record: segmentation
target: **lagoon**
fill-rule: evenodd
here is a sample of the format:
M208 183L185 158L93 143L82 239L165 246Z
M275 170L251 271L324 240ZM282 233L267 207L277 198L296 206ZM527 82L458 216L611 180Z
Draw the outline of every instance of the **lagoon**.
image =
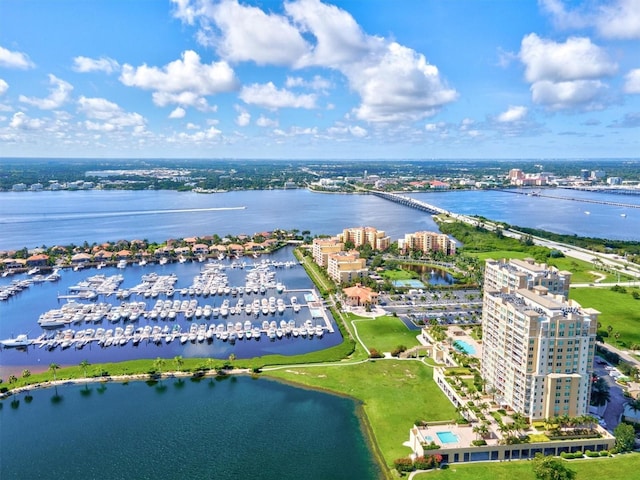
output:
M278 382L243 376L222 379L204 378L196 382L189 379L166 379L156 383L135 382L71 385L32 391L30 400L23 394L0 402L0 450L2 454L0 477L4 480L30 478L63 478L67 480L98 478L168 479L173 478L232 480L239 478L259 478L263 480L309 479L381 479L379 468L374 464L362 430L355 403L348 399L316 391L292 387Z

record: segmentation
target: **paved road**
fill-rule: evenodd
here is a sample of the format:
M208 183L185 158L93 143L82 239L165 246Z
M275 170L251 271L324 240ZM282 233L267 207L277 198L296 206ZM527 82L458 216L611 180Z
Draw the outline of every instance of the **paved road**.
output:
M610 376L608 371L602 366L596 366L595 373L604 379L610 388L610 399L602 416L606 422L606 427L611 433L613 431L620 421L621 415L624 409L624 405L629 400L625 397L624 397L622 388L617 384L615 382L614 378Z

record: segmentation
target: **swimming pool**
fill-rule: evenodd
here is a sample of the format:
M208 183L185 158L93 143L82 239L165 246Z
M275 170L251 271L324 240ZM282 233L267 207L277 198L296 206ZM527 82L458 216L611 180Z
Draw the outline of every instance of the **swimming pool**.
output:
M420 289L425 287L424 283L418 280L414 279L405 279L401 280L396 280L392 281L392 284L396 287L412 288L416 288Z
M310 308L309 310L312 317L313 318L323 318L323 313L321 309Z
M475 355L476 351L473 345L470 344L463 340L456 340L454 343L454 348L463 353L465 353L471 355Z
M304 295L305 300L308 304L309 302L313 302L315 301L315 297L313 294L307 293L305 294Z
M446 431L442 432L437 432L436 434L438 438L442 444L457 443L459 442L459 439L457 435L450 431Z

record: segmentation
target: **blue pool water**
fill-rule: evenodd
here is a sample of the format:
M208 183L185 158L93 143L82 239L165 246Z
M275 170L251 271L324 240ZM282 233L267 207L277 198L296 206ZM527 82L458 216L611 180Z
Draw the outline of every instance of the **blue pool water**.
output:
M475 355L476 353L474 346L470 344L463 340L457 340L454 342L454 346L458 351L471 355Z
M313 318L321 318L323 317L322 310L318 309L310 308L309 310L312 317Z
M419 288L417 289L425 288L425 287L424 283L418 280L412 279L406 279L402 280L396 280L392 282L394 286L398 287Z
M304 296L306 302L311 302L315 301L315 298L313 294L305 293Z
M459 442L458 436L449 431L446 431L442 432L437 432L436 434L442 444L457 443Z

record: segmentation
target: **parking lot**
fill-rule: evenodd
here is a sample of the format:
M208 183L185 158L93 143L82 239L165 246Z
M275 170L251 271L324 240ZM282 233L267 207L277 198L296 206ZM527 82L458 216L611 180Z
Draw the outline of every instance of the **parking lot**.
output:
M463 290L412 290L404 294L381 294L379 298L380 305L386 310L391 313L395 312L399 317L406 319L417 325L425 324L434 319L443 325L472 325L481 323L482 301L480 290L476 289L467 289Z

